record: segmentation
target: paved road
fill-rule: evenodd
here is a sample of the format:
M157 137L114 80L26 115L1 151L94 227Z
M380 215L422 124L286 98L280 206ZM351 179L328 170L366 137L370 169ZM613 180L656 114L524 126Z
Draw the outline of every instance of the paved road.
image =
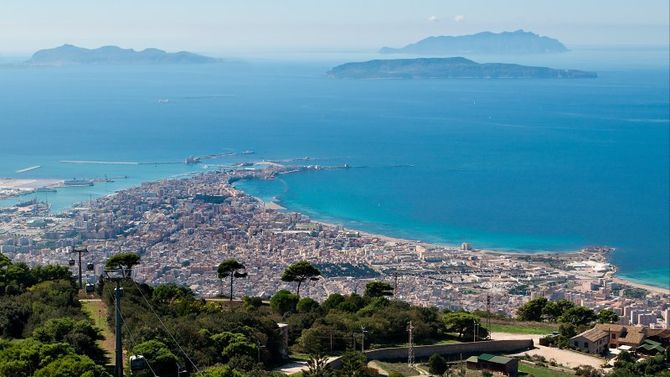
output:
M493 332L491 335L492 339L497 340L520 339L526 339L530 338L533 340L535 347L534 349L517 354L518 355L522 355L526 354L531 355L539 355L544 357L548 360L553 359L559 364L572 368L582 365L589 365L600 370L605 360L600 358L568 350L563 350L552 347L547 347L539 345L539 340L542 335L530 334L514 334Z

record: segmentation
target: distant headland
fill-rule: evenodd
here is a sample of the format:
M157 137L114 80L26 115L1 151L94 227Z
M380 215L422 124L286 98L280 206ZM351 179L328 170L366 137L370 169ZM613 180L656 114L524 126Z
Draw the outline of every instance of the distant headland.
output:
M356 79L452 79L456 78L489 79L563 79L596 78L597 73L577 70L554 69L546 67L527 66L515 64L493 63L485 63L481 64L462 57L453 57L449 58L428 58L406 59L373 60L365 62L357 62L342 64L331 69L328 73L329 77Z
M94 49L83 48L67 44L55 48L40 50L34 53L30 59L26 63L32 65L60 65L83 64L191 64L216 63L220 61L217 59L184 51L174 53L170 53L159 49L149 48L139 51L131 49L124 49L117 46L105 46Z
M511 32L504 32L500 33L484 32L470 35L454 36L432 36L400 48L383 47L379 52L385 54L401 53L406 54L421 54L442 55L465 54L530 54L559 53L569 51L559 40L522 30Z

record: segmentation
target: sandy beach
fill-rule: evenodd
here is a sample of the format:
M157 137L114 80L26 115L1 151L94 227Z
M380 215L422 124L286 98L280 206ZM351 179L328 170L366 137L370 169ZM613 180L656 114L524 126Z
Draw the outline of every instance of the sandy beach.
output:
M559 252L542 250L530 252L526 251L497 250L485 249L476 249L472 252L493 255L525 256L540 255L553 256L559 258L569 256L573 257L583 251L580 250L568 250ZM440 247L454 249L459 249L460 245L452 245L428 243L418 240L413 240L400 238L353 229L345 227L343 228L353 232L357 232L361 235L366 237L375 238L386 242L405 243L427 246L428 247ZM667 295L670 295L670 289L660 287L632 281L618 277L607 277L612 281L630 287L644 289L650 292ZM266 201L260 198L254 197L263 204L265 208L275 210L288 210L274 201ZM310 219L310 221L328 227L344 227L341 225L319 220ZM236 188L239 192L245 192Z

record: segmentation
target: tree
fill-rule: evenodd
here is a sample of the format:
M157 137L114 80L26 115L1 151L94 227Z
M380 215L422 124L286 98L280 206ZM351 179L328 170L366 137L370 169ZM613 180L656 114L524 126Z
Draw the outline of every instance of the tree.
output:
M576 305L570 301L562 299L555 301L548 301L544 307L542 313L549 321L556 322L561 315L566 311Z
M568 338L568 339L573 337L577 334L575 326L571 324L567 323L564 323L559 325L559 334L563 337Z
M247 311L251 311L255 310L259 308L263 305L263 301L261 297L255 297L245 296L243 299L243 306Z
M160 376L175 374L177 367L178 359L164 343L158 340L153 339L137 344L133 349L133 353L136 355L143 355L155 373Z
M382 297L393 296L393 287L389 284L385 282L379 281L374 281L367 283L364 296L370 298Z
M447 371L448 365L445 359L440 355L435 353L430 356L428 362L430 374L443 375Z
M328 364L328 358L319 354L311 355L307 363L308 370L303 372L303 377L330 377L334 375L331 369Z
M194 298L194 294L192 290L186 286L180 286L176 284L172 283L168 283L164 284L160 284L154 288L151 294L154 301L161 303L171 303L176 300L189 300Z
M472 314L465 312L451 312L444 315L443 320L447 328L447 331L458 333L461 339L465 336L472 337L475 333L475 326L479 326L479 338L486 337L488 333L487 329L480 326L480 318Z
M201 373L196 375L199 377L245 377L243 374L226 365L227 366L217 366L209 368L205 370Z
M220 263L217 270L219 279L224 279L230 276L230 300L232 303L233 297L233 278L246 278L248 273L244 272L245 266L236 260L234 259L228 259Z
M270 303L271 308L276 312L282 315L288 312L294 312L299 301L299 296L290 292L286 290L280 290L271 298Z
M247 356L254 359L257 355L258 350L257 345L250 341L243 333L223 332L210 337L223 362L227 362L231 360L231 358L241 356Z
M614 311L607 309L600 311L597 316L599 324L600 323L614 323L618 321L619 317Z
M560 316L559 320L560 322L572 324L577 327L587 325L596 320L596 316L594 311L585 307L581 306L576 306L569 309Z
M539 297L531 300L517 309L517 315L520 320L527 321L541 321L544 308L549 300L543 297Z
M64 342L70 344L77 354L88 356L97 363L103 363L107 361L104 351L98 346L97 341L104 339L99 330L92 325L90 321L84 320L77 321L71 318L57 318L49 320L43 325L36 328L33 332L33 337L38 340L45 343L55 343Z
M340 357L341 363L340 375L350 377L361 377L366 376L367 372L365 368L366 366L367 358L363 353L351 350L346 352Z
M300 299L299 302L298 301L296 308L299 313L307 313L317 311L320 307L319 303L313 299L308 297L307 297Z
M107 259L105 266L106 269L114 270L124 268L122 269L130 270L136 265L140 264L140 256L134 253L130 252L120 252Z
M318 278L321 274L321 272L309 262L304 260L295 263L289 266L284 270L281 280L287 282L298 282L296 295L300 296L300 288L302 283L308 280L318 280Z
M95 364L91 359L86 356L74 355L67 355L53 361L37 371L34 375L34 377L112 377L102 366Z
M321 306L326 312L332 309L334 309L338 307L338 305L345 301L345 297L342 295L338 293L331 293L325 301L323 301Z

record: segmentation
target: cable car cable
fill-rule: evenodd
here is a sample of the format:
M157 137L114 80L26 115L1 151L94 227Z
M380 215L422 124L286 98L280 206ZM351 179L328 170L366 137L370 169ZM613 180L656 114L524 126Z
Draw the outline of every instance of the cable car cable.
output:
M137 283L132 279L130 279L135 285L142 297L165 330L173 341L178 347L182 353L191 364L195 368L197 373L201 373L198 367L187 354L179 343L156 312L149 301L148 301L146 297Z
M124 317L121 310L120 312L119 310L119 314L121 318L123 327L125 327L126 331L128 334L130 339L133 344L133 349L137 344L137 343L136 339L132 333L131 329L130 331L130 326L128 326ZM154 377L158 377L158 376L151 365L146 357L144 359L151 372L153 376ZM115 305L114 299L114 296L112 296L112 301Z

